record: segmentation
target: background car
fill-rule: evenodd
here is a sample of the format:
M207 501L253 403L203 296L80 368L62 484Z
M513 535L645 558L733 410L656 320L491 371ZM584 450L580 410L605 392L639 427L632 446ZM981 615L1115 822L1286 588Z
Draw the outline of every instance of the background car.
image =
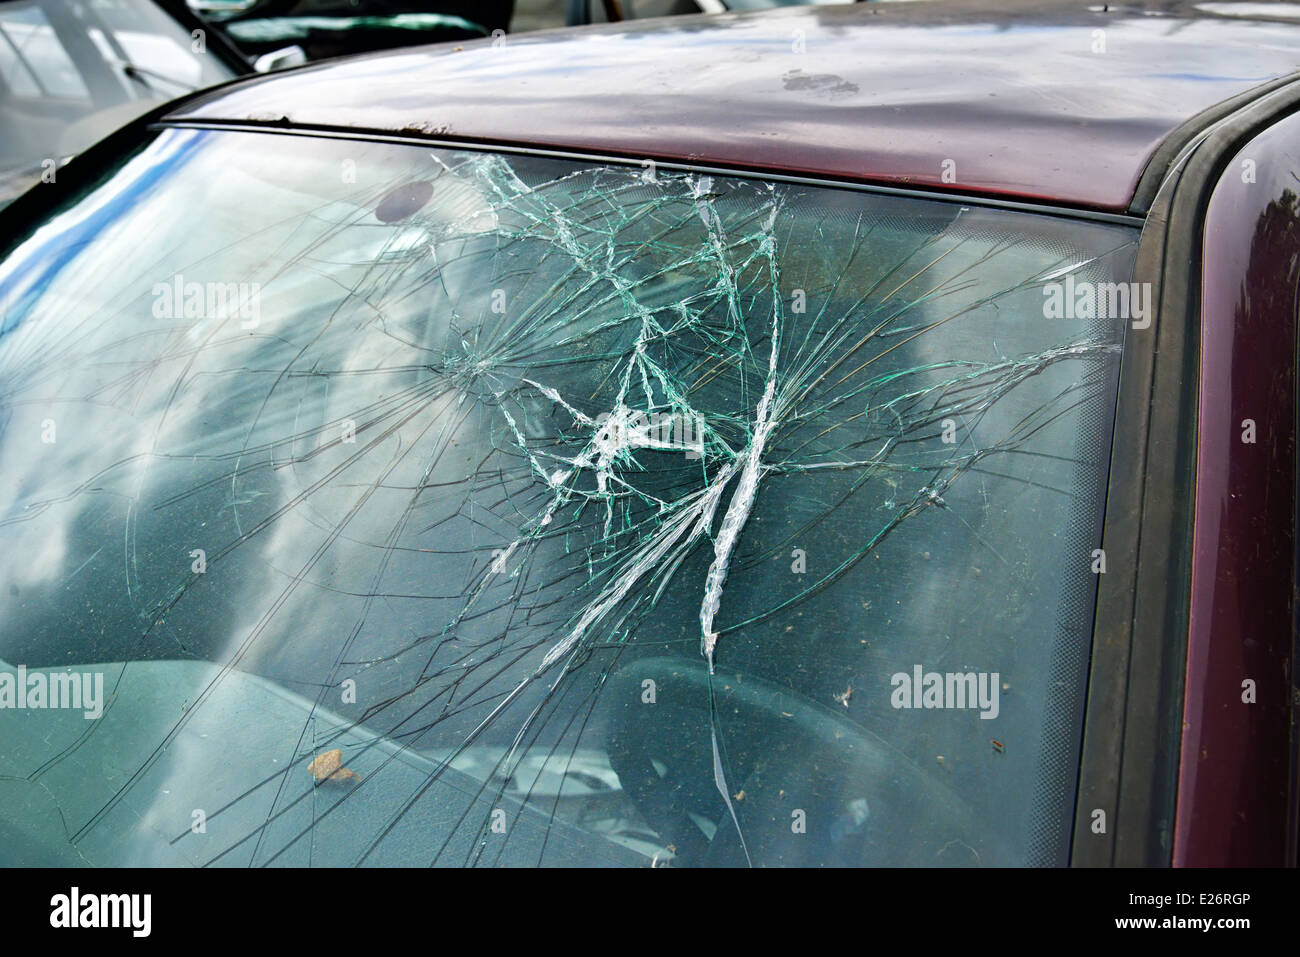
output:
M202 25L182 8L141 0L0 0L0 205L43 178L50 179L67 159L128 121L175 97L252 71L252 65L218 36L208 36Z
M190 7L215 28L224 31L231 41L253 58L289 45L301 46L309 60L420 44L477 38L508 30L515 0L440 0L434 3L393 0L367 0L363 3L320 0L188 0Z
M946 0L657 20L348 59L223 85L119 131L0 213L0 661L0 854L6 863L121 865L1275 865L1295 862L1294 634L1300 25L1247 4L1120 6L1041 3L1018 13Z
M824 5L852 3L856 0L564 0L566 21L570 25L584 25L600 22L617 22L628 19L703 13L718 13L772 9L785 6L808 5Z

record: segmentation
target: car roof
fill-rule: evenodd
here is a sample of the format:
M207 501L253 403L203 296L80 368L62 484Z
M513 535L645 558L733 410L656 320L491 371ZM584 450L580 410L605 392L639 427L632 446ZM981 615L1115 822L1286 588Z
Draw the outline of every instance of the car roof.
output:
M1159 2L1137 5L1037 0L1000 11L985 0L922 0L911 3L803 7L757 13L666 18L421 47L339 60L228 85L185 102L168 115L167 121L308 127L613 155L983 194L1114 211L1128 209L1139 179L1157 147L1192 117L1222 101L1300 70L1300 7L1295 4Z

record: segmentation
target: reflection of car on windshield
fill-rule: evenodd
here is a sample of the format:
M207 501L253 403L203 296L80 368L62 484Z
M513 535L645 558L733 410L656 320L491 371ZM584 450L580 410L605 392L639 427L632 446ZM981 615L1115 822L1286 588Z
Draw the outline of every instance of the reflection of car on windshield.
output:
M249 56L260 56L289 45L301 46L309 60L420 44L477 38L508 30L515 0L438 0L424 3L413 0L210 0L187 0L193 11L226 36Z
M977 9L923 3L645 22L349 59L202 92L92 148L0 216L0 861L100 865L996 865L1280 863L1287 853L1295 472L1298 27L1165 6L1166 19L1060 3L992 23ZM1090 61L1096 31L1126 56Z
M48 182L61 163L117 128L163 102L250 71L248 64L218 37L191 34L202 26L186 13L171 15L151 0L0 0L0 205L43 178Z

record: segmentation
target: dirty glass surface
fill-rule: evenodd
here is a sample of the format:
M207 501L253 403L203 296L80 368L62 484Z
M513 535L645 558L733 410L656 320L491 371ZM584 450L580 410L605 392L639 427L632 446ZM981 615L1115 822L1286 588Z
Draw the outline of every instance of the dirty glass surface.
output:
M1123 321L1046 316L1049 284L1129 279L1136 235L1126 227L857 191L516 156L270 134L167 129L0 259L0 856L39 863L236 865L994 865L1061 862L1068 849L1102 502Z

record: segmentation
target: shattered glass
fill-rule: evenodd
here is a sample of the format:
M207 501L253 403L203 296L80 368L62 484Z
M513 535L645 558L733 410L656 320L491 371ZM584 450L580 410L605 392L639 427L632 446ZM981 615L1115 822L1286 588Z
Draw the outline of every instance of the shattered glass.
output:
M546 158L269 134L167 128L48 222L18 240L0 265L0 655L10 673L103 675L102 713L0 705L0 846L29 863L227 865L979 865L1061 862L1067 849L1102 505L1123 321L1045 317L1046 282L1128 280L1137 234L1126 226L845 189ZM992 706L899 707L894 679L915 670L992 675Z

